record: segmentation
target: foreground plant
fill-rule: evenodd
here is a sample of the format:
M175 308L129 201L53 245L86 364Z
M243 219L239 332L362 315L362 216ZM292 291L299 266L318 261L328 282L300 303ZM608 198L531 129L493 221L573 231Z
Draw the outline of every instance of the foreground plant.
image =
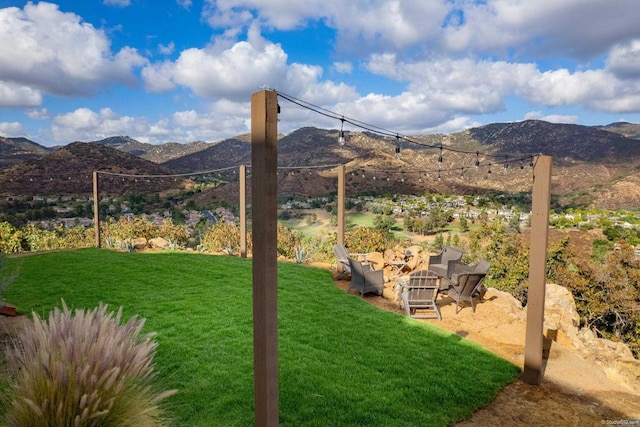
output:
M153 340L154 334L140 335L145 319L133 317L125 324L121 326L122 308L115 315L107 310L108 306L103 304L91 311L77 310L73 316L63 300L63 310L57 308L50 313L48 322L41 319L34 312L32 325L28 327L15 348L7 351L8 366L14 376L10 391L10 401L7 417L10 424L16 426L161 426L167 424L165 416L157 404L162 400L176 391L156 392L152 360L157 343Z

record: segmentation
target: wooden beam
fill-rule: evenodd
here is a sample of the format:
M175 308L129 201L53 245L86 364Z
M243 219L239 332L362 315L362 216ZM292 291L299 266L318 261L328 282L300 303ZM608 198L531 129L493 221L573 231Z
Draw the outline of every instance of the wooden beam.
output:
M543 377L543 331L546 281L546 267L550 202L550 194L552 167L552 156L535 156L534 161L534 179L532 195L532 208L530 250L529 277L527 303L527 317L525 343L525 352L523 376L523 381L528 384L539 385Z
M93 171L93 197L94 201L93 204L94 224L95 244L97 248L101 247L100 221L99 210L99 192L98 171Z
M240 255L243 259L247 257L247 236L246 213L246 165L239 165L239 205L240 227Z
M278 426L278 336L277 313L277 124L278 107L276 92L263 90L252 95L251 104L252 187L253 274L253 305L255 426Z
M341 164L338 168L338 195L337 218L337 244L344 244L345 230L345 166Z

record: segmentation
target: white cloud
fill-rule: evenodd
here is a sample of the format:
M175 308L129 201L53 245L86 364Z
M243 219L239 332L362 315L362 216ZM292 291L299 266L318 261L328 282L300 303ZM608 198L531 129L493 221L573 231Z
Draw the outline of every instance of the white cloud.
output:
M20 137L24 136L24 129L21 123L17 122L0 122L0 136L9 137Z
M130 6L130 0L103 0L103 4L104 4L108 6L125 7Z
M169 55L173 53L175 50L175 43L171 41L168 45L158 44L158 50L161 54L165 55Z
M43 99L41 92L28 86L16 84L9 82L4 82L0 80L0 108L9 108L32 107L40 105Z
M250 122L245 118L250 117L250 102L237 103L229 101L216 101L209 106L208 111L200 112L193 110L188 110L176 112L170 117L162 118L154 123L149 122L147 118L121 115L109 108L103 108L97 112L87 108L79 108L71 112L59 115L54 118L52 128L53 139L58 142L65 143L76 141L93 141L116 135L127 135L141 142L156 144L167 142L175 142L184 143L198 140L211 141L216 141L250 131Z
M568 124L574 124L578 123L578 116L574 115L546 115L541 112L543 111L532 111L525 114L524 120L530 120L534 119L537 120L541 120L553 123Z
M520 63L467 59L456 60L445 57L423 62L401 62L392 54L372 55L367 65L368 70L398 81L408 82L408 89L416 99L422 94L422 104L428 104L432 110L441 112L445 117L452 117L458 114L480 114L493 113L503 110L509 97L515 95L529 102L545 106L582 106L589 109L614 113L635 112L640 111L640 82L621 80L611 73L601 69L578 71L563 69L542 71L534 63Z
M152 64L144 68L141 73L146 89L152 92L167 92L174 89L175 85L173 81L173 75L175 68L174 64L168 61L160 63Z
M191 6L192 4L192 0L177 0L177 4L181 7L188 10Z
M15 8L0 9L0 82L27 87L34 91L64 96L91 95L109 83L136 84L132 69L145 64L146 60L138 54L135 49L125 48L112 55L110 49L110 43L104 32L82 21L80 17L72 13L62 13L56 4L42 2L35 4L28 2L22 10Z
M627 43L616 46L612 49L607 60L606 69L622 79L627 79L640 78L640 37Z
M97 113L87 108L79 108L72 112L56 116L53 123L52 128L53 135L56 141L61 141L68 142L78 140L93 140L100 139L115 135L136 135L144 132L148 127L146 119L126 116L120 116L109 108L102 109Z
M606 52L613 46L630 37L639 35L640 10L636 0L618 0L611 2L600 0L488 0L480 2L463 0L443 0L435 1L413 0L394 1L364 0L356 2L327 2L323 0L270 0L206 0L203 16L215 28L242 28L257 20L267 27L282 30L290 30L302 27L311 21L320 21L337 31L338 50L365 56L369 53L380 53L413 47L428 53L442 53L448 51L498 54L513 51L519 55L540 56L551 52L581 57L592 57Z
M36 120L45 120L49 119L49 116L47 108L43 108L39 109L30 109L25 112L26 115L30 118Z
M337 71L335 72L346 74L351 74L353 71L353 64L350 62L336 62L333 64L333 68Z

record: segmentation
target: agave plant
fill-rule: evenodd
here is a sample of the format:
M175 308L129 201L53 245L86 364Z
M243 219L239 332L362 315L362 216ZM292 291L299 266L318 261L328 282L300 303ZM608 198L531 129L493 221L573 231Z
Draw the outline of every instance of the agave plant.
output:
M74 316L63 301L63 308L52 311L47 322L33 313L33 323L25 332L14 348L7 351L7 364L14 376L9 392L11 400L8 406L7 419L13 426L51 426L55 425L74 426L158 426L167 425L166 416L157 404L176 391L156 392L152 360L157 345L152 334L140 335L145 319L134 317L121 326L122 308L114 315L104 303L90 311L76 310Z

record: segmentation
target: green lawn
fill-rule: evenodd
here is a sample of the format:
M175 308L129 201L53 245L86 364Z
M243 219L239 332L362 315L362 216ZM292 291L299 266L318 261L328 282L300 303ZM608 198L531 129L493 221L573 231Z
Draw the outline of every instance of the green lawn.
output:
M482 349L478 345L425 323L378 309L355 295L349 295L334 285L329 271L287 263L279 264L279 400L280 424L287 426L445 426L470 417L475 409L487 405L503 386L519 375L519 368ZM164 408L172 414L177 426L253 426L252 284L250 260L177 252L149 253L122 253L94 248L11 258L10 264L21 264L21 274L5 293L4 299L24 313L36 312L45 317L63 298L70 308L92 308L102 301L115 310L123 305L125 320L135 314L146 318L145 331L158 333L158 346L155 363L163 389L177 389L179 393L164 402Z

